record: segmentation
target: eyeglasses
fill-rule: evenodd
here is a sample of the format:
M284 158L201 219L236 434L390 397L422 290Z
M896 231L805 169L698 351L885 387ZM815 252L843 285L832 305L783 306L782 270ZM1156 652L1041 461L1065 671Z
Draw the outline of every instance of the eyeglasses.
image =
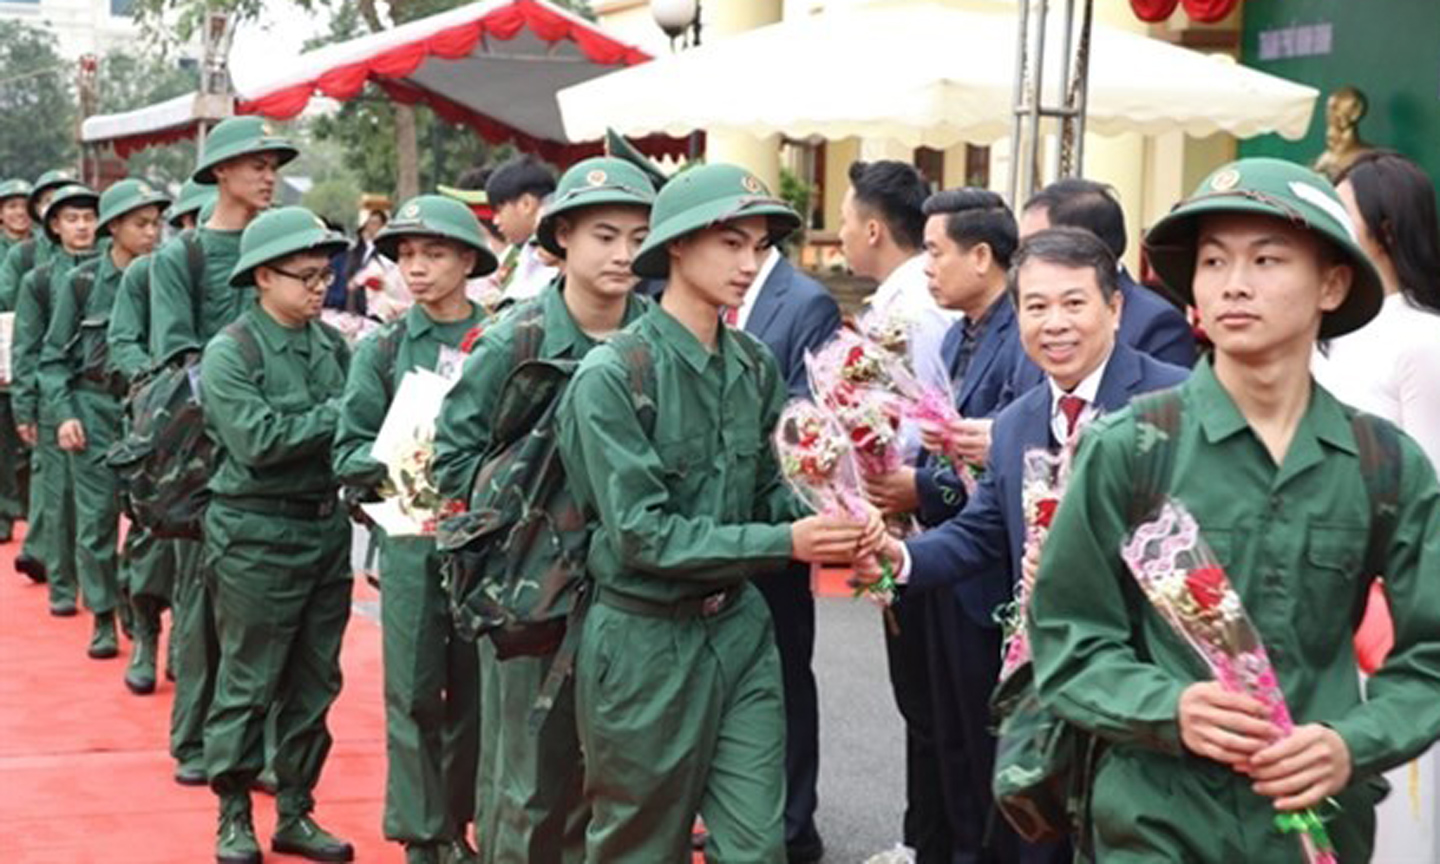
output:
M329 267L303 274L290 272L270 264L269 269L283 276L297 281L307 290L313 290L322 285L328 285L334 278L335 272Z

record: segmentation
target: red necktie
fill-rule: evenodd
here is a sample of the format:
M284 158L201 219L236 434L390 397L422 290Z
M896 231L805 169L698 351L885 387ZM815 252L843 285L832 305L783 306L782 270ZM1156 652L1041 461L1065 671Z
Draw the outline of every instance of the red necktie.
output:
M1071 395L1065 395L1060 398L1059 407L1066 420L1067 437L1074 435L1079 418L1087 403L1083 398Z

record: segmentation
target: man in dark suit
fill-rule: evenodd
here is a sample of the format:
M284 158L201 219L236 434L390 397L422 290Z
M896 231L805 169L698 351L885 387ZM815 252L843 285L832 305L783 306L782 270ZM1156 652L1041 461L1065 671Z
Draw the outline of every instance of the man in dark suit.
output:
M1020 347L1014 307L1006 291L1006 275L1019 240L1014 216L999 196L984 189L964 188L936 193L925 202L925 244L930 290L941 307L961 311L964 316L947 335L944 350L962 419L949 432L950 452L968 461L983 466L989 450L991 417L1009 402L1019 366L1029 363ZM940 775L945 835L926 837L916 850L918 864L984 861L989 816L989 780L978 773L988 748L993 759L993 740L988 734L988 699L993 680L992 659L999 655L999 631L988 617L968 613L985 605L985 597L967 598L968 593L995 592L989 583L966 584L932 598L903 593L895 608L902 627L915 627L916 607L923 609L918 626L925 632L924 660L928 689L911 697L928 701L931 722L928 734ZM888 513L919 513L922 522L942 521L963 507L966 492L954 472L924 460L919 466L865 481L870 499Z
M990 620L996 607L1010 598L1025 556L1026 524L1022 506L1025 453L1035 449L1055 451L1085 422L1103 412L1119 410L1136 394L1181 384L1189 370L1156 361L1117 340L1124 305L1110 248L1087 230L1062 228L1043 231L1027 239L1016 254L1009 292L1017 307L1017 324L1025 353L1043 370L1046 380L1006 407L994 421L990 456L984 478L959 514L939 526L905 542L891 540L884 551L912 594L971 585L961 596L970 619ZM987 861L1068 862L1070 851L1062 845L1024 845L1003 823L992 834ZM994 757L993 738L988 749L972 750L974 783L984 779L986 802ZM971 695L985 703L1000 668L998 650L975 658L990 686ZM936 439L938 430L927 430L927 439Z
M770 608L781 661L786 711L786 765L787 795L785 818L787 852L790 864L806 864L820 859L824 848L815 824L819 758L817 689L812 664L815 636L815 609L809 565L792 561L788 568L754 580ZM824 286L795 268L778 250L771 250L742 305L725 313L727 323L742 329L764 342L775 356L791 399L810 396L804 359L807 351L816 351L836 333L842 323L837 302Z
M1067 178L1047 186L1027 201L1021 215L1020 234L1022 239L1048 227L1069 226L1089 230L1105 242L1118 262L1126 251L1127 237L1123 210L1110 186L1080 178ZM1124 305L1118 337L1119 342L1164 362L1188 368L1195 364L1196 348L1193 331L1181 310L1157 292L1138 284L1121 265L1118 282Z

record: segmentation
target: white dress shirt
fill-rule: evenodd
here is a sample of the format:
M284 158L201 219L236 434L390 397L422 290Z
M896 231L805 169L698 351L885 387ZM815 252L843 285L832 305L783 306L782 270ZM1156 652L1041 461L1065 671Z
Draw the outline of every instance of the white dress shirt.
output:
M555 278L559 272L558 268L546 264L540 259L538 243L533 239L524 244L516 261L513 274L506 285L504 291L504 298L518 302L530 299L540 294Z
M766 251L766 258L762 263L756 277L736 313L736 329L744 330L753 309L760 294L764 289L766 283L780 260L781 256L778 250L771 248Z
M1085 404L1076 422L1077 431L1096 417L1100 412L1096 404L1099 389L1111 356L1107 356L1103 362L1084 379L1071 392L1064 391L1053 378L1046 376L1051 393L1051 432L1055 441L1065 443L1068 438L1068 422L1060 407L1060 401L1063 396L1074 396L1083 399Z
M1312 368L1315 379L1342 402L1391 421L1416 440L1435 466L1440 467L1440 316L1411 304L1401 292L1387 296L1379 314L1360 329L1330 341L1327 355L1317 350Z

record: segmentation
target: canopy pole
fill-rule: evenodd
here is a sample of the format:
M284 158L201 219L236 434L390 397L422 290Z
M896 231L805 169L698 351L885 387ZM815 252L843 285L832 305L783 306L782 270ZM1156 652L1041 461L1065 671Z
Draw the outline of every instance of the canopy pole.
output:
M1028 35L1027 28L1029 12L1029 0L1022 0L1019 4L1016 56L1016 75L1013 89L1011 133L1010 138L1010 167L1008 181L1008 199L1013 207L1020 206L1017 199L1020 186L1020 161L1022 153L1022 113L1024 109L1024 97L1025 83L1028 73Z

